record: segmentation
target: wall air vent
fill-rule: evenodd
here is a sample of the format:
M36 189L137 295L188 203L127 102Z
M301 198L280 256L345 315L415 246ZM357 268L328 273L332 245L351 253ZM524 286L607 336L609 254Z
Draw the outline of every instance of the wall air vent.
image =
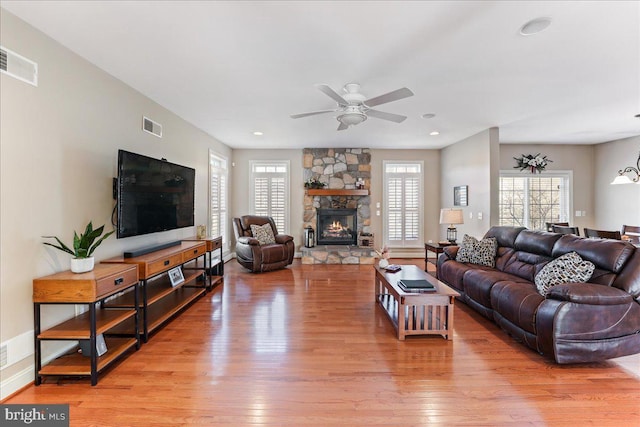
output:
M143 120L142 127L143 131L150 133L160 138L162 138L162 125L149 119L148 118L143 116Z
M38 86L38 67L36 63L10 50L0 46L0 72L8 75L22 81L30 84L34 86Z

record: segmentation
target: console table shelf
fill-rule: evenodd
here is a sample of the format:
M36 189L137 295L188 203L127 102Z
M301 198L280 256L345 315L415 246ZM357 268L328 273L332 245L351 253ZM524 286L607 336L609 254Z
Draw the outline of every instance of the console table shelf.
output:
M77 353L65 355L54 360L40 369L40 375L63 376L91 376L92 372L90 358ZM134 338L104 337L108 350L103 356L97 356L97 372L101 371L130 349L136 347L138 341Z
M137 325L138 323L139 304L136 298L138 286L138 269L136 265L116 264L99 264L90 272L78 274L66 271L33 280L35 367L35 384L40 386L43 376L90 376L92 385L97 385L98 373L132 349L140 348L140 337ZM88 311L46 329L42 331L41 306L50 304L63 305L88 304ZM46 365L42 367L42 342L47 340L58 341L88 341L89 354L71 353L57 358ZM104 302L123 292L135 296L129 304L124 304L118 309L105 308ZM98 357L97 342L101 334L106 346L106 353Z
M52 340L86 340L90 339L90 330L91 322L90 317L90 312L86 312L40 333L38 337L41 339ZM96 310L96 334L102 334L130 318L135 316L135 310ZM134 306L132 302L128 307Z
M175 315L205 293L209 287L210 280L206 281L206 264L207 246L205 242L199 241L183 241L178 245L130 258L120 257L112 258L102 262L107 263L121 263L134 264L138 266L140 285L139 305L142 312L142 321L140 327L144 342L148 342L149 334L160 327ZM130 305L135 296L130 293L126 293L109 301L107 306L112 308ZM171 285L168 275L169 270L179 268L185 272L183 282L175 287ZM203 267L198 269L198 259ZM127 328L126 322L122 327Z

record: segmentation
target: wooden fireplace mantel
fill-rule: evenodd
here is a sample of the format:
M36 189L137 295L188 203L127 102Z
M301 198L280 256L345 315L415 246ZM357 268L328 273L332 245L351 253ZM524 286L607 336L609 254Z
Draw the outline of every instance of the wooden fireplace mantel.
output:
M307 189L307 194L311 196L365 196L369 195L369 190L365 189Z

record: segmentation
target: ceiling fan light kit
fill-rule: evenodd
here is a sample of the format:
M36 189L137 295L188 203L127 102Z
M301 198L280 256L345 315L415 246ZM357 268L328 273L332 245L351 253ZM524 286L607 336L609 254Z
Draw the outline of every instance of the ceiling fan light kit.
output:
M319 90L331 98L338 104L336 109L332 110L323 110L305 113L291 115L290 117L295 119L309 116L334 112L339 114L335 117L340 123L337 130L344 130L366 121L369 116L384 120L400 123L406 119L406 116L371 109L371 107L413 96L413 93L407 88L403 88L372 98L367 99L360 91L360 85L356 83L350 83L343 86L344 95L340 95L327 85L323 84L315 85Z

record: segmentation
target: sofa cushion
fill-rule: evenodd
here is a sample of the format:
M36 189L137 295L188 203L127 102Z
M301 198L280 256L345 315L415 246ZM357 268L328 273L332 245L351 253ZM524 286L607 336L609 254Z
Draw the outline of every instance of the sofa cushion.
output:
M488 308L492 308L491 299L491 289L495 283L502 281L519 282L531 283L510 274L493 269L479 268L474 268L466 271L463 278L464 290L467 297Z
M544 297L537 292L536 287L531 283L506 281L502 281L494 284L491 290L491 301L493 310L514 325L532 334L536 334L536 315L540 304L544 301Z
M463 238L462 244L456 256L456 261L460 262L469 263L491 267L495 267L495 261L498 245L497 238L491 237L483 238L480 242L475 238L465 234Z
M250 226L253 237L259 241L260 245L272 244L275 243L275 237L272 230L271 225L269 223L262 225L257 225L251 224Z
M522 231L526 229L525 227L499 226L492 226L487 232L484 237L495 237L498 241L499 247L508 247L513 248L515 245L515 241L517 237Z
M520 251L516 251L504 266L502 270L508 273L515 275L528 281L533 282L537 273L551 260L551 258L543 255Z
M570 252L548 263L535 277L535 283L539 293L544 297L553 286L563 283L580 282L587 282L591 277L596 266L589 261L585 261L575 252Z
M636 250L634 246L628 242L605 239L596 239L582 238L571 235L562 235L553 248L552 257L557 258L569 252L575 252L583 258L592 262L600 269L610 271L616 274L620 272Z
M524 230L516 237L514 248L518 251L527 252L551 257L555 243L560 239L562 235L555 233L551 233L543 231Z

